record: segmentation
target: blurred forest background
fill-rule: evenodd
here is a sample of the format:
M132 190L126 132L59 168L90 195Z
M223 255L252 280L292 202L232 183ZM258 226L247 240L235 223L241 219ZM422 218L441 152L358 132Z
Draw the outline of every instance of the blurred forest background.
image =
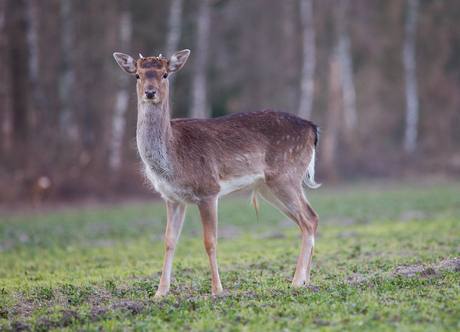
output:
M401 177L435 174L458 177L460 173L460 0L169 0L0 0L0 201L4 202L145 194L149 191L143 184L135 143L136 113L135 79L121 71L111 55L116 51L133 55L156 56L160 53L167 57L184 48L191 49L191 55L183 70L171 76L173 117L206 117L267 108L273 108L294 113L311 120L322 128L317 167L317 177L320 182L337 181L361 177Z

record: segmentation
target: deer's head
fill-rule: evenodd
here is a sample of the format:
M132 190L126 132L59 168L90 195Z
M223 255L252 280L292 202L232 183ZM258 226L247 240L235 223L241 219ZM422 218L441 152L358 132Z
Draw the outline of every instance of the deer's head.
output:
M169 92L168 88L169 84L168 79L169 74L180 70L185 63L190 53L188 49L177 52L167 60L161 56L144 58L141 54L139 60L134 60L131 56L121 53L113 53L115 59L121 68L127 73L133 75L137 78L137 89L138 99L146 102L158 104L168 97Z

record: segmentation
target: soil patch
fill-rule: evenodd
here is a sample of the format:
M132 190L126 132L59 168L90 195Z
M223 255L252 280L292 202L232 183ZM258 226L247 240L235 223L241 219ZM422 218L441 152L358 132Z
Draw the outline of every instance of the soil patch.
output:
M403 277L412 278L417 276L421 278L431 277L436 275L444 270L460 272L460 258L454 258L452 259L448 259L441 261L438 265L428 266L423 263L419 263L414 265L408 266L401 266L396 268L393 273L393 276L399 276Z

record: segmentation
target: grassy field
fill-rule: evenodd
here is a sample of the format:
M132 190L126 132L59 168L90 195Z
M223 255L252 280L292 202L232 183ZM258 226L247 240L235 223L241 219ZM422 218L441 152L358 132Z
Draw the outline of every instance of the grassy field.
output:
M114 207L97 207L26 214L8 214L0 216L0 331L37 331L57 330L74 331L170 331L181 330L204 331L299 331L314 329L325 331L460 331L460 257L460 200L460 183L442 185L358 184L334 188L325 187L307 192L308 199L320 216L313 263L311 284L304 288L289 288L300 248L300 233L293 223L268 204L261 201L258 221L248 196L235 196L220 201L218 259L224 293L211 297L211 281L208 260L203 246L201 225L197 208L190 206L174 260L171 295L161 299L152 299L159 281L164 252L165 206L162 201L146 203L132 203Z

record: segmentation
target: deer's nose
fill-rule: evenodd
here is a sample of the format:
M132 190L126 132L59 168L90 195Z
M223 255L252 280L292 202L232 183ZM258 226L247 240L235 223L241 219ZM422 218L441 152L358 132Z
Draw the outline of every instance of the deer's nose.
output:
M146 98L151 99L153 99L155 96L157 92L155 89L148 89L150 90L145 90L145 92Z

